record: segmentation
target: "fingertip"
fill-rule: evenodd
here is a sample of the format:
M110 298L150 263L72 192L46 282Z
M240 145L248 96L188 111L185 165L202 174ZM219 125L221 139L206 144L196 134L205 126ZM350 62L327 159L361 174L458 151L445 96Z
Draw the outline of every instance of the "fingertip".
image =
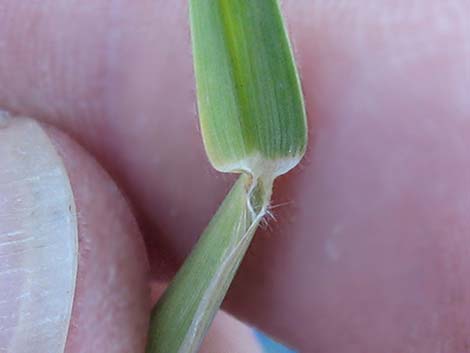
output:
M66 353L89 352L104 352L115 353L144 352L150 306L148 283L148 263L142 238L136 222L128 205L118 188L109 176L88 153L63 133L54 128L46 127L47 132L62 157L70 179L75 199L78 217L79 242L78 275L70 328L66 349Z

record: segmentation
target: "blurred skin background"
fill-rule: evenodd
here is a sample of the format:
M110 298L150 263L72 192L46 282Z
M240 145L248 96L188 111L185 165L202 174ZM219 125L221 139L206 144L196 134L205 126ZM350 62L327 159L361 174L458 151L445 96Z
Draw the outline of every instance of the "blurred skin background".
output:
M276 183L273 203L276 220L258 234L224 304L224 310L303 352L337 353L470 352L470 151L470 3L465 0L308 0L283 0L283 8L299 66L309 116L310 146L302 165ZM32 116L43 123L65 161L77 201L81 247L79 282L67 353L104 351L111 352L143 352L150 299L146 289L149 279L165 283L185 258L234 179L213 171L205 157L197 120L186 1L140 0L0 0L0 106L17 114ZM259 348L248 329L238 321L221 319L212 336L231 352L256 352ZM102 280L111 271L117 271L113 280ZM209 346L208 352L226 352Z

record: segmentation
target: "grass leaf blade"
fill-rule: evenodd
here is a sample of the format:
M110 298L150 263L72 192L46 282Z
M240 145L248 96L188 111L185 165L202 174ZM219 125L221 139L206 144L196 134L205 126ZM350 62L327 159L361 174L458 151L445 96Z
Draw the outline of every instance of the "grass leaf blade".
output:
M215 168L222 171L244 170L251 173L262 167L258 160L276 160L292 158L296 160L275 174L282 174L295 165L304 153L307 139L307 130L305 112L299 78L277 0L190 0L190 15L200 123L207 154Z
M214 317L251 240L258 224L264 213L259 213L253 217L247 204L251 185L251 177L242 175L225 199L218 211L211 221L195 247L152 312L150 335L147 352L184 353L197 351ZM267 193L264 197L270 198Z

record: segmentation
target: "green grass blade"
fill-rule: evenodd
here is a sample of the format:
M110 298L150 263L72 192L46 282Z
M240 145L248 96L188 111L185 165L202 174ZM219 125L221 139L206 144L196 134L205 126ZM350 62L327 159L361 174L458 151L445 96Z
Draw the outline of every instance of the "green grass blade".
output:
M227 172L241 170L254 174L262 174L267 162L277 160L275 174L279 175L296 165L304 153L307 139L306 117L300 85L291 49L281 15L278 0L190 0L190 16L200 124L207 153L211 162L216 169ZM291 160L283 164L278 161Z
M298 76L277 0L189 0L194 63L201 130L207 154L214 167L220 171L244 173L232 189L178 273L152 312L147 353L192 353L197 351L229 286L259 223L266 213L269 203L274 179L294 167L301 159L305 151L307 140L307 129L304 105Z
M196 353L215 315L262 216L269 200L271 185L264 187L259 183L255 193L251 189L251 177L242 175L226 198L216 214L201 237L198 243L152 312L149 343L147 349L148 353L159 352L163 353L190 352ZM251 196L252 207L247 202ZM251 214L251 208L255 208L255 214Z

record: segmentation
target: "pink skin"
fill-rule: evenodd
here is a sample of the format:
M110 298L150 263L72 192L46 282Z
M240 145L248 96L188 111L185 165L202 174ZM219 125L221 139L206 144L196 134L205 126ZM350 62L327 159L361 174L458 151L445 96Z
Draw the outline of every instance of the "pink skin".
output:
M65 163L73 188L78 215L79 229L79 271L71 325L66 349L66 353L104 352L123 353L144 351L150 301L148 282L149 268L145 253L145 248L136 222L119 190L97 163L79 146L57 130L47 129Z
M276 183L274 204L290 202L274 210L278 222L271 222L268 232L259 233L225 304L233 313L306 352L470 352L469 250L470 168L469 159L470 117L470 28L467 24L470 4L467 0L364 0L358 1L284 0L284 7L301 71L311 130L310 148L302 166ZM142 226L154 275L167 278L183 259L216 208L233 179L213 172L206 160L197 127L186 9L182 0L168 2L109 0L19 2L15 0L4 0L0 8L0 83L0 106L40 118L64 130L86 148L105 167L126 194Z

